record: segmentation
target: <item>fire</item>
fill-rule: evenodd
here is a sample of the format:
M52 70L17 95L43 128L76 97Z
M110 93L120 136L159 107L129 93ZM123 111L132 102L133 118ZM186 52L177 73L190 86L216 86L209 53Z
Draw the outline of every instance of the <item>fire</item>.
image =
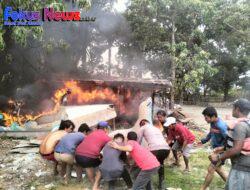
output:
M97 101L102 102L106 102L113 103L113 104L121 106L119 111L125 111L125 108L123 104L120 104L121 100L121 97L113 92L113 90L107 87L105 88L96 88L92 90L83 90L79 85L77 81L68 81L64 83L64 88L56 91L55 95L54 96L54 100L55 102L59 102L63 94L64 94L69 90L71 91L70 96L69 94L68 101L69 103L82 104L93 103Z
M21 125L28 120L35 120L40 117L45 115L49 115L57 112L59 109L62 102L62 97L69 91L71 92L68 94L67 99L68 104L73 105L78 105L96 103L96 102L101 103L110 103L115 105L119 107L119 113L121 114L125 113L126 108L124 102L124 100L128 100L131 96L131 92L129 90L125 92L124 97L120 96L119 97L120 90L119 88L117 93L115 93L111 88L105 87L99 88L99 87L92 89L83 89L77 81L66 81L61 89L56 90L52 98L51 98L54 102L55 105L53 109L49 111L44 111L38 114L34 115L19 115L19 116L12 114L3 112L3 114L5 121L5 125L10 127L12 123L15 122ZM15 100L9 100L8 103L11 104L15 104Z

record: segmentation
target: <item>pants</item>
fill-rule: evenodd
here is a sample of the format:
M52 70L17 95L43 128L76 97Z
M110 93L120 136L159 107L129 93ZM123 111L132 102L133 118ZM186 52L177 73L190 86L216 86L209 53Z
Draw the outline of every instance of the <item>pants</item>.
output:
M163 183L165 178L164 171L164 160L169 156L170 150L162 149L160 150L156 150L151 152L156 156L157 159L160 163L160 167L158 171L159 181L159 189L162 189Z
M56 161L54 157L54 152L53 152L49 154L41 154L40 152L40 154L43 158L44 159L51 161L57 162Z
M146 186L146 190L152 190L151 182L151 178L153 174L156 174L159 168L160 167L158 167L148 170L141 170L137 177L136 176L136 180L134 182L133 186L133 190L144 190L144 189Z
M250 188L250 172L235 170L236 169L231 169L227 180L225 189L228 190L249 190Z
M127 169L125 167L124 170L121 176L125 182L128 188L131 188L133 184L129 173ZM116 188L115 189L115 184L116 180L113 180L109 181L109 190L115 190Z
M65 170L65 166L66 168L66 181L67 179L68 181L71 176L71 172L74 162L74 156L70 154L63 153L59 153L55 152L54 155L56 161L60 164L62 164L63 170ZM64 171L62 171L62 175L64 172Z

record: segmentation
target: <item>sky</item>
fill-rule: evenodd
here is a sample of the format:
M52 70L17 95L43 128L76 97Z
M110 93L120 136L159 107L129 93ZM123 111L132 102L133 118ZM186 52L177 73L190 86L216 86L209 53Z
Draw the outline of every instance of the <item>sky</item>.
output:
M128 0L116 0L118 1L114 4L114 8L116 11L121 13L125 11L127 6L125 5L130 1Z

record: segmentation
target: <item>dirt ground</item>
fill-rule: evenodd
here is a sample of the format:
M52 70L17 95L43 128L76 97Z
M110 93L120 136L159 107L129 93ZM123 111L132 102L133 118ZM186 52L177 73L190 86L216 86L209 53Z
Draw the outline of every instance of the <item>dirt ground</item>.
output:
M0 189L12 190L46 190L50 189L75 190L84 190L90 189L90 186L86 179L81 183L76 183L74 179L72 181L69 185L66 186L62 184L62 181L58 178L53 177L52 170L52 164L42 159L39 154L29 153L31 154L10 154L9 151L20 141L6 138L0 138L0 184ZM192 189L198 189L202 183L206 172L206 168L208 164L207 153L207 146L200 149L195 153L191 161L196 162L198 161L200 165L193 167L194 173L193 171L191 176L183 175L179 169L170 169L167 165L166 168L167 174L166 179L171 181L167 183L170 184L173 189L179 189L186 190L190 189L190 183L189 185L187 181L195 180L197 184L193 183L191 185L194 185ZM209 125L205 121L203 117L202 112L205 107L184 105L182 108L184 113L194 121L197 126L208 129ZM223 119L231 115L231 108L217 108L219 116ZM222 189L217 186L223 187L224 183L217 177L216 177L210 189ZM126 189L126 186L122 186L118 189ZM199 133L199 135L205 135L200 133ZM197 137L198 133L195 133ZM173 179L173 175L175 178Z
M202 112L205 108L205 107L198 106L192 105L183 105L182 107L183 111L188 117L192 118L195 123L200 127L204 127L208 128L209 126L204 119ZM219 117L221 117L223 120L227 118L230 118L232 114L232 108L228 107L229 108L224 108L224 107L222 108L216 108L218 113Z

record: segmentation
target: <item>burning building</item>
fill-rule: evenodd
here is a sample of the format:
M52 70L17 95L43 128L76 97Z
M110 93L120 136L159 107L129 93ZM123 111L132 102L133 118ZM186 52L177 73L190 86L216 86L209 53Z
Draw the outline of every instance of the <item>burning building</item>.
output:
M36 114L22 114L19 108L19 115L15 115L11 113L3 113L7 125L11 125L11 123L16 122L23 126L28 121L34 121L38 124L38 128L50 128L55 125L58 125L61 119L70 119L74 121L77 127L84 122L92 126L96 125L101 120L109 120L113 122L114 126L119 126L120 123L124 126L132 124L138 116L138 110L140 103L151 96L154 104L167 110L168 106L167 98L168 99L171 83L166 80L157 80L113 79L111 80L78 80L56 81L61 87L54 91L52 99L54 103L53 108Z

